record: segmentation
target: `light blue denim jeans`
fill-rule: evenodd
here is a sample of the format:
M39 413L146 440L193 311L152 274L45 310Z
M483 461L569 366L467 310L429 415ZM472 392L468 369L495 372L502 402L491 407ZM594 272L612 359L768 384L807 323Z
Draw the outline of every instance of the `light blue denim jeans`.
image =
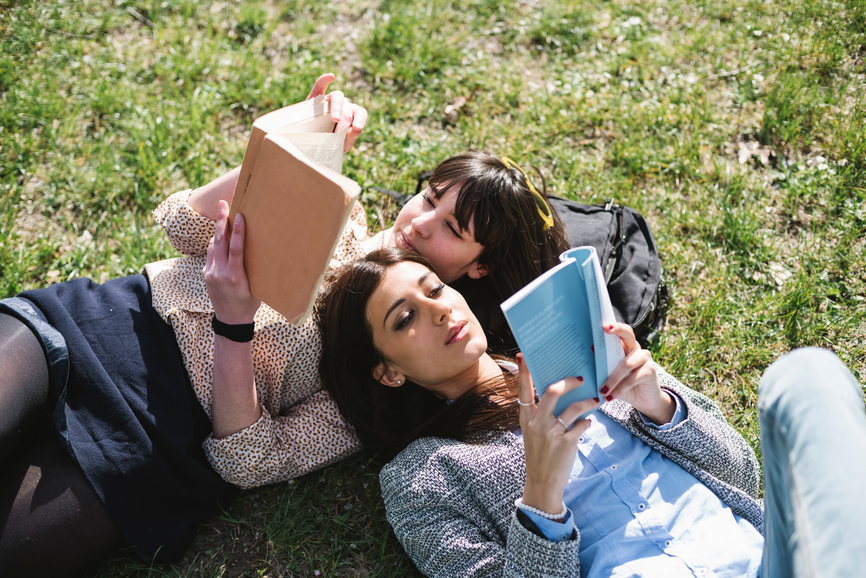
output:
M850 372L832 352L815 348L797 349L777 361L767 370L761 381L758 401L764 474L765 508L765 541L762 571L762 578L866 577L866 414L861 386Z

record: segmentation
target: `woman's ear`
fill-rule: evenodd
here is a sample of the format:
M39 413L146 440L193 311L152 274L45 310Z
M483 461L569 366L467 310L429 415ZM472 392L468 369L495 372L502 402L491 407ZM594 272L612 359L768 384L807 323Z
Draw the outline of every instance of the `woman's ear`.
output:
M477 260L471 264L467 274L470 278L475 279L479 279L489 274L489 270L488 266L483 264L479 264Z
M405 376L398 372L392 369L388 369L385 363L383 362L372 369L373 378L382 384L389 387L401 387L405 382Z

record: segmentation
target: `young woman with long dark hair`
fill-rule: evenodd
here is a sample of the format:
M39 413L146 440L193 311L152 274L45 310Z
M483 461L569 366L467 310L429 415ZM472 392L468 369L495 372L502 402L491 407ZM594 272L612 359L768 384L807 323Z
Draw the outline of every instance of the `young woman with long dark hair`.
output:
M775 362L761 381L759 400L766 511L759 497L760 468L752 450L711 401L670 376L637 344L630 326L615 323L603 329L620 337L627 355L603 384L604 403L589 419L574 421L603 400L575 402L557 417L552 412L559 397L580 383L579 375L553 385L537 401L526 365L488 356L485 333L460 294L443 283L421 257L391 249L376 252L335 272L316 309L323 336L322 379L366 448L387 461L380 478L388 519L410 557L428 576L858 576L866 562L866 511L859 486L866 477L866 418L860 384L832 353L818 349L800 349Z
M170 195L153 213L183 257L145 265L143 274L97 284L82 278L0 300L0 557L0 568L11 574L75 576L126 542L146 561L178 560L194 536L196 524L224 509L242 489L296 477L351 454L359 448L357 438L322 387L318 372L321 337L313 319L297 328L250 295L242 263L243 219L239 218L229 245L225 234L228 205L238 175L235 170L199 189ZM400 246L426 256L449 281L492 279L507 293L549 266L566 246L564 232L544 199L521 170L488 153L471 151L440 163L429 187L405 205L392 230L368 239L363 207L356 206L336 248L333 264L347 263L381 246ZM329 94L338 127L350 126L346 147L351 147L364 125L366 112L337 93ZM496 236L496 219L532 242L527 244L516 235ZM310 95L324 94L332 75L319 78Z

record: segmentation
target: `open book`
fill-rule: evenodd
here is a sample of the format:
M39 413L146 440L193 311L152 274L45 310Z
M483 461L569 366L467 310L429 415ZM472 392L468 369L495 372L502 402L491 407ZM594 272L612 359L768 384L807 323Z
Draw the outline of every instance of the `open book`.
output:
M293 323L300 326L309 314L329 263L360 189L357 183L341 175L346 130L335 133L329 110L330 102L325 96L315 98L271 112L255 120L231 206L229 224L233 223L236 212L242 213L246 223L244 263L252 293Z
M541 396L551 384L570 376L584 378L584 385L560 397L553 414L560 415L571 403L596 397L602 400L599 389L611 372L625 356L619 337L605 333L602 326L616 321L596 251L593 247L578 247L565 252L560 257L561 263L544 273L504 302L501 306L531 374L537 391Z

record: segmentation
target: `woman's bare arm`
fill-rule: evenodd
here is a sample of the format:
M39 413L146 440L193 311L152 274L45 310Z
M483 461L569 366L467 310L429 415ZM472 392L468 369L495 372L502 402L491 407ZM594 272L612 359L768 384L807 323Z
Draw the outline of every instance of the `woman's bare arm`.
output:
M191 208L200 214L214 221L217 220L219 209L219 201L224 200L230 205L232 200L241 167L239 166L192 192L188 200Z

